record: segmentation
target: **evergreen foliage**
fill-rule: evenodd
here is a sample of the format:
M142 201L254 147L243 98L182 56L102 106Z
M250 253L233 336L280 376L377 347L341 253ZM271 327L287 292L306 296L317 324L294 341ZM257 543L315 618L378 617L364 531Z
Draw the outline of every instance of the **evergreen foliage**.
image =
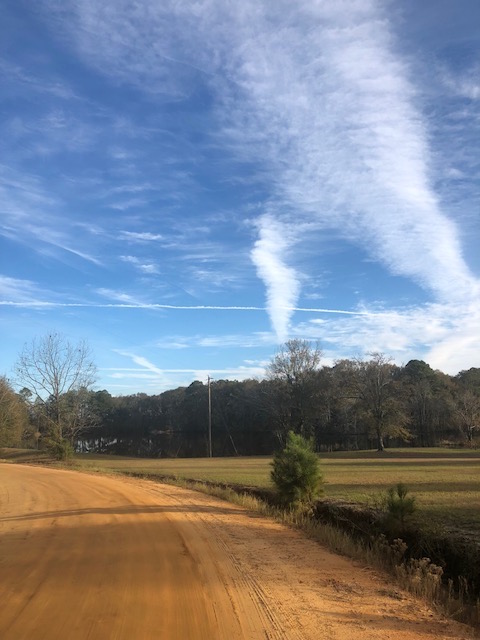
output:
M68 439L63 438L59 439L51 438L45 438L44 445L47 450L58 460L65 461L69 460L73 457L74 449L71 443Z
M17 444L21 441L22 434L28 423L28 418L26 409L20 397L14 391L12 386L5 376L0 376L0 447L19 445Z
M415 497L410 495L407 487L402 483L398 483L395 487L388 490L386 498L387 521L391 529L404 530L407 520L417 509Z
M396 366L384 354L374 353L366 360L339 360L332 366L322 366L320 349L303 340L291 340L275 355L262 380L214 380L211 384L212 445L216 456L271 455L278 445L284 446L290 430L307 438L313 437L317 452L397 447L406 445L434 447L440 445L480 447L480 368L461 372L454 377L435 371L424 361L412 360L403 367ZM114 397L107 390L93 391L94 369L87 346L81 342L75 348L60 334L53 333L26 346L17 364L17 384L21 391L17 394L0 380L0 444L10 446L23 438L32 445L42 448L56 442L55 451L63 457L62 439L67 439L77 451L148 457L197 457L206 455L208 426L208 385L197 380L188 385L153 395L142 393Z
M315 499L321 494L323 479L318 458L313 448L313 442L290 430L287 436L287 442L284 449L275 454L272 464L271 478L277 490L280 501L286 506L295 507L312 504Z

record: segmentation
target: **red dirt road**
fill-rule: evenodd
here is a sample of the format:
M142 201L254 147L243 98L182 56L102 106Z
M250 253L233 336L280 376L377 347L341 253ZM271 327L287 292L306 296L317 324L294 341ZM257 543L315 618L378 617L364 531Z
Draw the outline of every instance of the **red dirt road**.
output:
M198 493L166 485L34 467L0 464L0 636L1 640L234 640L238 639L337 640L460 640L474 637L468 628L445 620L370 570L329 552L294 531L225 502Z

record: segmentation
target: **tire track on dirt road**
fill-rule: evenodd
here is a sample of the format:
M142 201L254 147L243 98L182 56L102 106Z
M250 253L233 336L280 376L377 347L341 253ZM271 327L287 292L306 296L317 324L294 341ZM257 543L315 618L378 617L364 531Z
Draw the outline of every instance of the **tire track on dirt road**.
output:
M268 519L212 497L180 488L146 481L0 463L1 495L10 497L0 503L0 639L5 640L261 640L469 640L475 636L467 627L443 619L421 602L394 588L385 578L364 567L333 554L298 533Z

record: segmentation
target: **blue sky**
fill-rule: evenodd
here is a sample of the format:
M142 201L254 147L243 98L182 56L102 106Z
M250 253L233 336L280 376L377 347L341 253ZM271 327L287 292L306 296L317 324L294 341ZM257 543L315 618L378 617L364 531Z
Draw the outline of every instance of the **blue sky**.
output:
M0 328L2 339L0 373L9 374L24 343L55 329L73 341L88 339L99 370L98 386L118 395L140 391L155 393L208 376L234 379L261 376L265 364L285 340L297 337L320 342L326 364L380 350L401 364L416 357L449 374L480 365L480 153L480 4L475 0L309 0L287 1L161 0L2 0L0 63Z

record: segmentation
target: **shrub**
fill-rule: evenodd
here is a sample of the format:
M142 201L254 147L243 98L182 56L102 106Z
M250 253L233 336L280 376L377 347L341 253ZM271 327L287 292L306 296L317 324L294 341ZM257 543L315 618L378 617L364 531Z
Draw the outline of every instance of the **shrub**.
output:
M395 488L390 488L387 493L385 502L386 510L386 521L390 529L404 531L407 520L417 509L415 497L408 495L408 488L402 483L398 483Z
M290 431L288 434L285 448L275 454L272 464L271 478L276 488L280 502L285 506L292 507L309 506L322 492L323 477L320 469L319 460L314 450L312 441Z
M58 460L66 461L73 457L74 450L72 444L66 439L59 439L49 438L44 440L45 446L48 451Z

